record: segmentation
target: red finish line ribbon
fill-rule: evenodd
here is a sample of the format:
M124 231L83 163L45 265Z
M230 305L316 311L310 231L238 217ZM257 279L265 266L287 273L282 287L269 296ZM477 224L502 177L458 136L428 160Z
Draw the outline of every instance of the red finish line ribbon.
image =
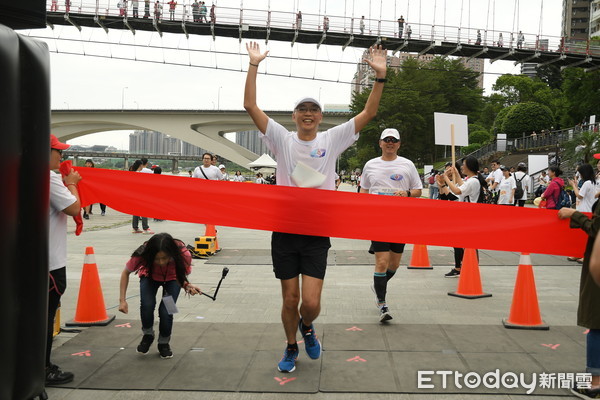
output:
M462 203L436 200L372 195L324 190L196 179L182 176L160 175L81 167L77 169L83 178L79 183L82 206L101 202L120 212L159 219L301 234L393 242L571 256L583 256L587 236L582 230L569 228L569 220L559 220L554 210Z

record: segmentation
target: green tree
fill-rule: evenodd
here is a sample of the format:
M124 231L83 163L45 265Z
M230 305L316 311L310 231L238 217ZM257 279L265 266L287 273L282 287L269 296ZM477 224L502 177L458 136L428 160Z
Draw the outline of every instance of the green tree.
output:
M513 105L506 115L502 127L502 131L510 137L521 137L524 133L528 135L534 131L540 131L548 128L554 125L554 119L551 111L548 107L541 104L530 102Z
M560 120L561 126L573 126L592 115L600 116L600 71L585 72L580 68L568 68L563 71L563 78L562 91L564 95L564 101L562 110L560 114Z
M503 125L506 119L506 117L510 111L514 106L508 106L499 111L496 116L492 129L494 134L495 135L499 133L504 133L503 129Z
M467 115L470 120L477 120L483 104L482 91L477 84L478 74L466 68L457 60L450 60L439 57L427 63L411 58L406 59L399 69L389 69L387 74L388 82L385 86L377 116L362 130L357 145L356 154L347 158L349 165L361 168L367 160L380 154L378 142L380 132L386 128L397 128L401 133L402 142L400 153L417 164L432 163L436 160L434 137L434 111ZM362 110L371 90L366 90L359 94L354 94L350 109L356 114Z
M593 161L593 155L600 152L600 139L597 133L590 131L584 131L571 140L564 144L563 159L570 160L576 162L580 161L586 163Z

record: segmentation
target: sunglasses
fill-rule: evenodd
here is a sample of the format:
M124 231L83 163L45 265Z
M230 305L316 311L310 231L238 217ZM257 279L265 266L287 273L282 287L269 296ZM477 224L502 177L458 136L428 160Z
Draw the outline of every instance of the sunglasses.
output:
M59 149L53 148L51 149L57 151L62 157L63 151L64 150Z
M398 139L391 137L387 137L383 139L382 140L386 143L394 143L394 144L399 142L399 139Z

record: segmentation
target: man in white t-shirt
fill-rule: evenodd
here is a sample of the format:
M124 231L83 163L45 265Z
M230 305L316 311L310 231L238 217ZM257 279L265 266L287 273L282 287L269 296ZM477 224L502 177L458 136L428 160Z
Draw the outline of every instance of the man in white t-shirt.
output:
M413 162L403 157L396 155L401 145L399 132L395 129L385 129L380 136L379 145L382 151L382 156L372 159L366 163L362 171L361 188L361 193L367 193L383 195L406 197L421 197L422 183L418 172ZM387 283L394 275L399 267L405 244L401 243L380 242L372 241L369 253L375 254L375 267L373 289L377 298L377 305L380 315L380 322L384 322L392 319L386 301Z
M493 160L491 165L492 170L486 180L488 182L490 191L496 196L498 196L499 192L498 186L503 176L502 172L500 168L500 164L498 160Z
M216 166L212 165L212 155L209 153L203 153L202 159L203 165L196 167L192 175L195 178L211 180L222 180L222 174L220 170Z
M50 172L49 219L49 260L49 279L46 361L46 385L64 384L72 381L74 377L73 373L64 371L50 362L55 314L66 286L67 238L67 216L74 216L79 215L81 207L77 184L81 179L79 173L72 169L64 179L52 170L59 170L62 156L62 151L67 149L71 146L61 142L51 133L50 138L50 162L49 166Z
M142 164L142 169L139 171L137 172L148 173L153 174L154 173L152 169L150 168L148 168L149 162L150 161L146 158L142 158L141 160Z
M359 132L377 113L387 70L386 64L387 52L380 47L370 49L369 58L365 60L373 69L376 77L364 110L347 122L323 132L318 131L323 115L320 102L311 97L300 98L295 104L292 119L296 124L297 132L291 132L267 116L256 104L256 81L258 65L266 58L268 51L262 54L257 43L251 42L246 45L249 55L249 63L244 96L244 107L261 133L267 145L277 158L276 185L311 187L330 190L335 190L335 169L337 157L357 140ZM281 282L283 303L282 310L282 321L288 344L278 367L280 372L293 372L298 354L296 330L300 330L309 358L316 359L320 357L321 347L314 330L313 321L319 316L321 305L321 294L327 261L327 253L331 243L328 237L288 234L272 232L272 256L275 275ZM300 288L300 275L302 275L302 288Z

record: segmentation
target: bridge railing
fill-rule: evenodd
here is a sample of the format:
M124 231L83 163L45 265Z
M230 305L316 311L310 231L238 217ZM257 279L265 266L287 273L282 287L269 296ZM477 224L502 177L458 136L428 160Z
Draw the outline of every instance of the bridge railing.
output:
M554 146L571 140L584 131L598 132L600 127L600 123L594 124L588 124L571 128L546 132L519 138L515 138L507 139L506 151L513 151L533 149ZM456 153L460 156L473 156L479 159L497 151L497 141L494 141L469 154Z
M406 19L402 26L403 33L395 16L378 19L364 18L364 34L360 30L360 17L308 13L302 13L301 30L318 32L322 34L326 31L347 34L361 34L379 37L405 38L496 47L517 48L550 52L600 55L600 46L591 45L589 41L566 40L560 37L523 33L523 41L519 44L519 33L506 30L490 30L467 27L424 24ZM216 6L216 23L241 27L246 25L288 29L295 29L299 27L296 12L288 11ZM68 13L86 14L98 17L133 17L132 1L121 1L128 6L119 8L120 0L75 0L70 2ZM173 21L194 24L191 4L184 4L180 1L175 8ZM48 12L56 12L63 13L67 11L64 0L46 0ZM170 18L168 0L159 0L162 10L158 23L168 22ZM144 19L144 0L138 2L138 18ZM149 9L150 19L155 19L155 2L151 1ZM210 24L210 2L207 6L207 18ZM325 17L329 18L327 29L325 29Z

